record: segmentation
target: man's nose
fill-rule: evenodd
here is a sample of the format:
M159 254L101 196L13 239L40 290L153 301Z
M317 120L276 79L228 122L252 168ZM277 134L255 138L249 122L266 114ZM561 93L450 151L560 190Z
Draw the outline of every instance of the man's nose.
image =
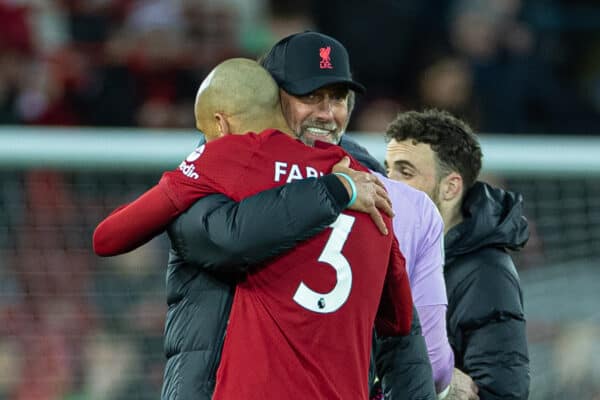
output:
M316 116L323 120L332 121L334 118L334 109L332 100L326 97L322 101L318 103L317 108Z

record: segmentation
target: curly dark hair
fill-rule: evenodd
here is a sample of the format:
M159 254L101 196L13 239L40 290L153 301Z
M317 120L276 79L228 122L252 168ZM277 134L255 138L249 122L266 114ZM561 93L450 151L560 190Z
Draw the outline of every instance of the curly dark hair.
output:
M386 131L387 140L395 139L397 141L412 139L414 144L421 143L429 144L435 154L437 162L437 171L442 177L456 170L463 178L465 191L472 186L478 177L482 164L482 151L477 137L468 124L447 112L434 109L428 109L421 112L413 111L400 113L389 125Z

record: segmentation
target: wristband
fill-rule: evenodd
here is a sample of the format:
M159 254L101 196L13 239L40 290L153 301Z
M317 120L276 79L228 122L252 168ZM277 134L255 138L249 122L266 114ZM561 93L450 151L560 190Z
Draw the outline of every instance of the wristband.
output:
M350 186L352 191L352 194L348 203L346 207L347 208L351 206L356 202L357 198L357 189L355 184L351 177L345 173L335 172L334 174L342 177L346 179Z

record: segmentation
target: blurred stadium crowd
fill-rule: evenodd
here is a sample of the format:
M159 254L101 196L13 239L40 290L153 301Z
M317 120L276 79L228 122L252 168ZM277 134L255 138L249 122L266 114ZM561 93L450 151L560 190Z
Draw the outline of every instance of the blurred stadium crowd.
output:
M109 126L193 127L191 107L198 82L218 62L235 55L256 58L280 37L309 27L338 38L350 51L356 79L366 85L369 93L360 100L350 130L380 131L397 111L425 106L444 108L467 119L480 131L504 133L591 133L600 119L600 7L591 0L436 0L406 1L376 0L367 3L359 1L191 0L0 0L0 123Z
M370 0L313 0L0 0L0 124L33 125L113 126L193 129L193 103L198 84L216 63L234 55L256 58L282 36L309 28L333 35L348 47L356 79L369 89L359 100L349 131L382 132L398 111L428 106L446 109L468 120L477 130L485 133L600 134L600 6L594 0ZM134 198L157 181L159 173L113 173L0 170L0 399L22 400L137 399L158 398L164 363L162 344L165 312L164 277L168 246L164 236L130 255L100 260L91 252L91 233L98 222L119 204ZM578 368L576 358L564 367L564 389L532 398L539 399L585 398L590 393L600 394L600 366ZM559 210L540 207L534 213L544 239L559 231L577 235L582 227L598 234L583 212L577 227L562 219ZM513 187L525 193L526 201L546 201L557 194L551 182L544 186L524 180ZM524 267L543 265L553 253L542 253L539 237L530 243L519 264ZM597 180L561 194L582 202L589 191L597 201ZM556 327L532 324L532 334L546 346L546 339L564 334ZM577 354L594 354L598 332L585 327L580 330L592 347L584 347ZM567 262L573 254L564 251L552 262ZM587 256L598 256L598 247L590 242ZM546 247L553 250L562 245L563 235ZM597 203L576 206L597 210ZM557 377L549 374L546 385ZM550 226L541 223L554 218Z

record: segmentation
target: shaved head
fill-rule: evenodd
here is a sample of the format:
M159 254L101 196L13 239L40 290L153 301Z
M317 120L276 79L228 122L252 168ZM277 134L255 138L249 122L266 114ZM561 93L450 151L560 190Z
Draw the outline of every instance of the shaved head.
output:
M283 117L281 110L278 87L268 72L255 61L242 58L234 58L225 61L216 66L202 82L197 93L195 104L196 127L205 134L208 139L213 139L219 136L219 129L217 121L217 114L222 115L227 121L233 133L259 132L269 128L274 128L289 133L290 130Z

